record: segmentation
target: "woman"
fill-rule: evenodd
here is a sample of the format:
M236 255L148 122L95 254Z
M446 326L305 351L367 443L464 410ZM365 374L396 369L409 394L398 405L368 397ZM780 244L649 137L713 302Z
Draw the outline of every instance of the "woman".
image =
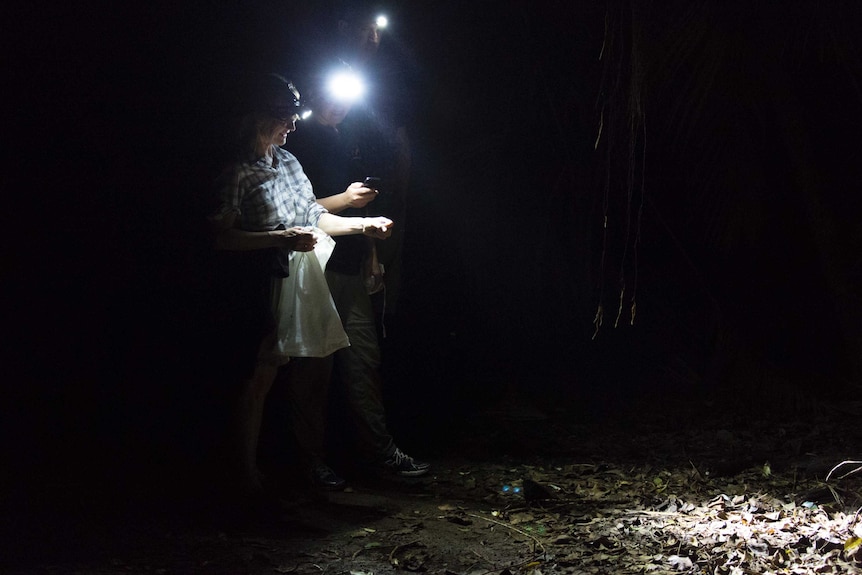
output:
M265 306L268 311L256 335L251 336L256 350L241 388L238 408L237 449L241 488L247 495L258 496L264 492L256 456L265 400L280 366L290 360L278 351L277 340L279 317L277 304L289 270L289 251L312 251L317 240L302 227L314 226L333 236L360 234L383 239L390 235L393 222L385 217L366 218L356 217L345 218L331 214L316 201L311 184L294 156L279 147L285 144L289 133L295 130L300 110L299 92L281 76L270 74L252 89L248 113L244 116L240 130L238 158L220 179L219 207L210 218L216 232L215 247L222 250L254 252L267 255L271 272L265 281L269 289L255 290L258 307Z

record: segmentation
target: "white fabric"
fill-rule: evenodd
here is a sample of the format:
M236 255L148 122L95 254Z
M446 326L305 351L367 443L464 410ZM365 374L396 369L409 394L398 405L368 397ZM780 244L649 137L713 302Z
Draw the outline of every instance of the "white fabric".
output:
M339 349L349 346L349 342L328 287L324 272L326 264L335 246L335 241L319 228L307 228L315 235L317 242L313 252L292 252L290 262L290 276L284 279L278 304L278 322L277 347L280 353L295 357L325 357Z

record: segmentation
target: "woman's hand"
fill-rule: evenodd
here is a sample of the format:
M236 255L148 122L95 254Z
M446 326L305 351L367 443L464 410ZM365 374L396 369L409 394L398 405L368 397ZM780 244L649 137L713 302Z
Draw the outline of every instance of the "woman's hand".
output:
M391 229L393 225L393 221L388 218L381 216L377 217L370 217L362 218L363 228L362 233L367 236L379 239L387 239L391 234Z
M306 252L314 250L316 239L313 234L300 227L294 227L283 230L279 230L272 232L279 236L280 247L299 252Z
M343 192L346 205L352 208L360 208L364 207L376 198L378 194L377 190L366 187L361 182L354 182Z

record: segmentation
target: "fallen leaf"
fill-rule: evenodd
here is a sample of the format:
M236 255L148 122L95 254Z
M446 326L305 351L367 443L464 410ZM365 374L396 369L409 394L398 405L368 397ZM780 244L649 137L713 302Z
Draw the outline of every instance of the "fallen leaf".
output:
M692 568L693 564L690 558L674 555L668 557L669 562L677 571L683 571Z
M514 513L510 515L510 522L513 526L521 523L530 522L535 520L535 516L529 513L522 512L520 513Z
M445 517L446 521L460 525L466 526L472 524L472 520L468 519L468 518L457 515L447 515Z
M862 562L862 538L853 536L846 540L844 544L844 550L845 556L848 560L852 560Z

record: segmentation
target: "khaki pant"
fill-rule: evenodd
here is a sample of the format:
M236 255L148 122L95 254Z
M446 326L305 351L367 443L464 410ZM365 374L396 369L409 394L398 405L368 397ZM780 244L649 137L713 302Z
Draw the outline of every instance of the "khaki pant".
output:
M351 419L358 443L364 457L372 461L386 459L395 452L395 444L387 428L382 393L382 381L379 371L381 360L374 310L361 275L349 275L327 270L326 275L332 296L351 345L335 352L334 367L344 390Z

